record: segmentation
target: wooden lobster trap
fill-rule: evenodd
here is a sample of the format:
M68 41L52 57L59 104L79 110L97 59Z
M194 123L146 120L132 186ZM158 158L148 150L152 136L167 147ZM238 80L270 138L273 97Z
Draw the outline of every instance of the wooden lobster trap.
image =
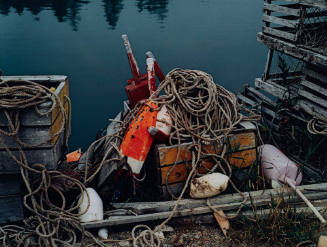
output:
M326 49L327 45L327 39L326 35L327 25L327 5L326 1L294 0L285 0L281 1L269 0L265 0L263 9L264 11L263 20L265 24L262 29L263 33L268 35L277 37L289 41L298 45L301 45L319 50L322 49Z
M20 111L19 119L20 123L18 134L18 138L23 142L32 146L30 147L22 148L29 164L40 163L44 165L49 169L56 169L58 162L64 153L65 139L65 130L58 136L51 138L54 135L59 131L62 126L62 120L63 116L60 112L59 106L57 106L47 115L41 115L36 111L45 112L52 108L52 102L48 101L38 105L37 110L33 106ZM0 79L5 80L27 80L35 82L53 89L55 94L59 96L61 102L64 106L66 113L69 113L69 103L67 99L69 92L68 78L65 76L58 76L2 76ZM12 159L6 150L6 147L10 149L15 156L19 158L19 145L14 137L2 135L0 134L3 141L0 145L0 174L14 174L20 172L19 167L15 160ZM4 130L8 130L8 121L3 111L0 109L0 129ZM64 128L70 128L67 124Z
M48 101L38 105L37 108L33 107L29 107L19 111L19 127L17 137L24 143L30 145L22 148L23 153L26 157L28 165L32 165L36 163L42 164L48 169L53 170L57 168L58 161L63 157L65 150L65 146L66 132L64 131L58 136L51 138L62 128L63 116L60 112L59 105L52 109L52 102ZM22 179L20 175L20 166L13 158L8 151L19 160L21 160L20 146L14 136L5 135L0 133L1 140L0 147L0 224L10 222L21 220L24 218L23 201L22 197L24 193L22 185ZM24 80L36 82L53 90L58 96L65 109L66 115L69 111L70 106L68 100L69 93L68 80L67 76L4 76L0 77L1 80L17 81ZM8 132L8 120L2 109L0 109L0 129L5 132ZM41 115L36 111L46 112L51 110L48 115ZM11 110L10 115L15 114L15 110ZM68 122L63 128L69 128Z
M179 146L177 145L170 146L163 144L156 144L154 145L146 164L147 174L151 174L151 184L158 188L158 194L160 199L167 199L171 197L167 189L168 185L170 191L177 195L181 192L192 166L192 156L191 152L192 148L192 143L184 143ZM256 128L251 122L242 122L238 127L238 129L234 131L224 139L222 144L208 145L203 146L204 153L221 154L223 150L223 146L226 145L226 150L224 158L233 167L238 169L247 168L256 162L257 158L257 137ZM201 160L201 164L197 172L201 174L205 174L213 168L216 164L212 159L204 157Z

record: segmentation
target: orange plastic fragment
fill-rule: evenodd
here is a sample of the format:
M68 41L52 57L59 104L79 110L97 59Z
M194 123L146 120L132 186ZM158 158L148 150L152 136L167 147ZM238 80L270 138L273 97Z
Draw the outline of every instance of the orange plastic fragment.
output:
M72 152L66 155L66 159L68 163L72 162L76 162L79 161L82 155L81 149L79 149L77 150Z
M150 101L142 107L138 114L130 124L125 135L121 145L120 150L123 155L127 156L127 162L131 168L132 172L135 174L139 174L150 149L153 141L153 137L148 133L148 128L156 124L157 115L158 111L153 109L155 109L158 107L155 103Z

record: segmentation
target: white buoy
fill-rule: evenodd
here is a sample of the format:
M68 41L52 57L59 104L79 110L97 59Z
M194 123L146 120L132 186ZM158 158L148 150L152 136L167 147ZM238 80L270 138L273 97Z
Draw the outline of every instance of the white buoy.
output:
M213 173L201 177L192 179L190 189L190 196L193 198L206 198L214 196L221 193L226 190L226 189L228 185L229 177L223 174L219 173Z
M96 191L92 188L87 188L85 192L84 190L79 200L79 213L81 213L86 212L79 216L80 220L80 222L89 222L94 221L103 220L103 203L100 197ZM88 203L90 204L88 210L85 212L86 208L87 210ZM90 201L89 203L88 197L89 196Z
M99 238L104 240L108 239L108 229L106 228L101 228L98 230L98 234Z

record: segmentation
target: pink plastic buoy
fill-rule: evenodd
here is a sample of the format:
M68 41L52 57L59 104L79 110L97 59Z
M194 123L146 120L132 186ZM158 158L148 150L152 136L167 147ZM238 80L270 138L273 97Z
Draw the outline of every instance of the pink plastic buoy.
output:
M302 180L302 174L299 170L298 166L278 149L272 145L266 144L259 147L259 151L261 152L261 164L263 169L264 177L273 180L277 180L286 183L286 179L291 182L296 186L300 184Z
M261 152L261 164L263 169L264 177L272 180L277 180L284 183L288 184L301 198L307 205L317 217L321 223L326 224L326 220L323 217L313 205L296 186L300 184L302 180L302 174L299 170L298 166L278 149L271 145L267 144L259 147L259 151Z

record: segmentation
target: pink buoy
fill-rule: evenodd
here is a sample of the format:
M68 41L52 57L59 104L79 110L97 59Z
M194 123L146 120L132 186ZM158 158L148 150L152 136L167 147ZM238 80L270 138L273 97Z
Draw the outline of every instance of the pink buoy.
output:
M296 186L300 184L303 176L295 162L289 159L289 158L273 145L266 144L259 147L261 154L261 162L263 170L264 176L269 179L273 180L277 180L286 183L286 179L291 182Z

